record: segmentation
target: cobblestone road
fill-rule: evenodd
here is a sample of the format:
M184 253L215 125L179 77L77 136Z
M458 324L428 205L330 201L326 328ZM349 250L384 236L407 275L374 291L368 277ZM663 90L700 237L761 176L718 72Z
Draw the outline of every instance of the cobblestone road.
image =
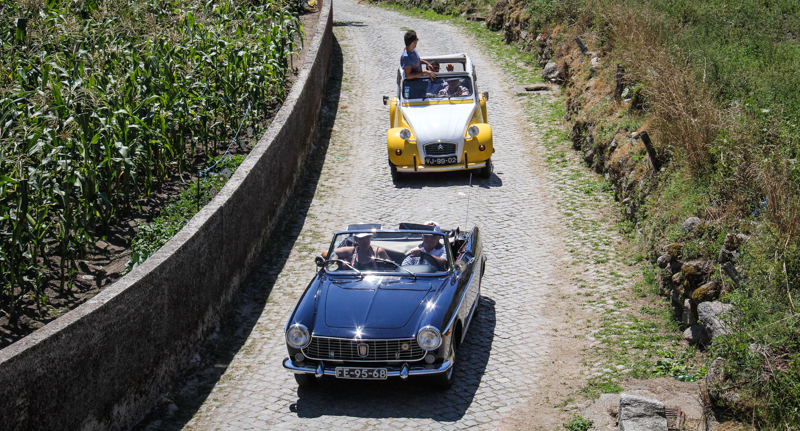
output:
M171 397L194 400L188 406L166 398L167 411L183 410L177 420L157 419L144 423L144 428L233 429L492 429L524 407L531 394L544 391L542 384L556 339L551 332L555 323L546 310L554 292L571 290L569 242L554 195L557 191L544 166L541 143L545 131L534 125L546 123L547 108L541 104L523 109L504 74L474 40L449 24L414 19L372 6L359 5L353 0L337 0L334 5L334 32L340 50L335 54L332 88L327 100L321 136L298 198L280 238L250 282L245 298L226 325L235 329L216 335L227 338L209 353L219 365L195 372ZM453 389L440 394L415 381L360 382L334 381L309 390L298 388L291 374L282 369L281 362L286 355L282 327L313 273L313 258L328 245L333 232L351 222L378 222L390 227L405 221L422 222L435 219L446 228L478 225L482 230L488 262L483 282L480 314L460 350ZM382 96L394 93L396 66L403 46L402 37L406 29L416 29L420 39L418 50L423 55L468 52L477 67L479 91L489 91L489 121L495 130L494 174L486 180L464 173L411 176L394 185L386 161L385 133L388 126L388 108L382 104Z

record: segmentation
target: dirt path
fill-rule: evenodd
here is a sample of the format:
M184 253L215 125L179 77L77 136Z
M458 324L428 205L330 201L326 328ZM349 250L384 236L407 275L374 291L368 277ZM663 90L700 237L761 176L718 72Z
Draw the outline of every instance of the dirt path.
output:
M633 269L623 263L620 251L625 248L613 225L616 212L607 195L586 188L594 179L571 153L545 145L553 101L550 95L518 96L512 90L515 84L493 56L460 29L444 23L419 20L350 0L338 0L334 5L334 32L338 45L320 138L294 208L279 238L230 316L196 361L196 366L170 392L137 429L502 429L556 429L589 404L573 395L592 377L603 375L605 366L593 348L602 342L595 336L602 316L620 312L621 293L631 287ZM286 354L282 327L313 273L313 257L327 246L333 232L352 222L377 222L389 227L406 221L421 222L434 219L447 228L477 225L482 229L488 261L483 283L480 314L459 354L454 388L441 394L416 381L363 382L329 381L312 390L300 389L280 364ZM414 176L394 185L388 169L385 143L389 112L380 99L394 92L396 67L402 47L402 36L406 29L415 29L421 38L417 49L423 55L468 52L477 67L479 90L490 92L489 119L495 134L494 174L486 181L463 173Z

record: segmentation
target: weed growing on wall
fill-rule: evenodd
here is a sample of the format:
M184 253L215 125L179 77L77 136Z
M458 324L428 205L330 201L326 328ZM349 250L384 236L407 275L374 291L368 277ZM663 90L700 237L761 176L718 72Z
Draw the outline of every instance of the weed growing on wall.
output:
M159 215L151 223L137 223L137 232L132 242L130 260L126 263L125 274L143 263L183 228L188 221L202 208L206 205L227 182L231 172L235 171L244 159L245 155L223 155L212 160L213 170L208 170L175 198L171 199L161 210Z

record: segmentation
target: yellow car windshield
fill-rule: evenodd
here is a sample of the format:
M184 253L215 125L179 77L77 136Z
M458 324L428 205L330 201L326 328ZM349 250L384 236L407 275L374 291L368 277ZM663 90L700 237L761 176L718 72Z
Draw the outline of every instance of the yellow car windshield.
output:
M431 99L436 98L467 97L472 96L473 92L471 79L466 76L451 76L447 77L439 77L431 79L427 77L408 80L404 80L403 85L403 97L406 99Z

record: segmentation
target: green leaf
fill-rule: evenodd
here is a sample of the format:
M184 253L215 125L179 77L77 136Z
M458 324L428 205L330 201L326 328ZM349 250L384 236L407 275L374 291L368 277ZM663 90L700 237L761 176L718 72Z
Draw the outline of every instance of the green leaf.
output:
M17 184L18 182L19 181L11 177L4 175L0 175L0 182L4 183L8 183Z

